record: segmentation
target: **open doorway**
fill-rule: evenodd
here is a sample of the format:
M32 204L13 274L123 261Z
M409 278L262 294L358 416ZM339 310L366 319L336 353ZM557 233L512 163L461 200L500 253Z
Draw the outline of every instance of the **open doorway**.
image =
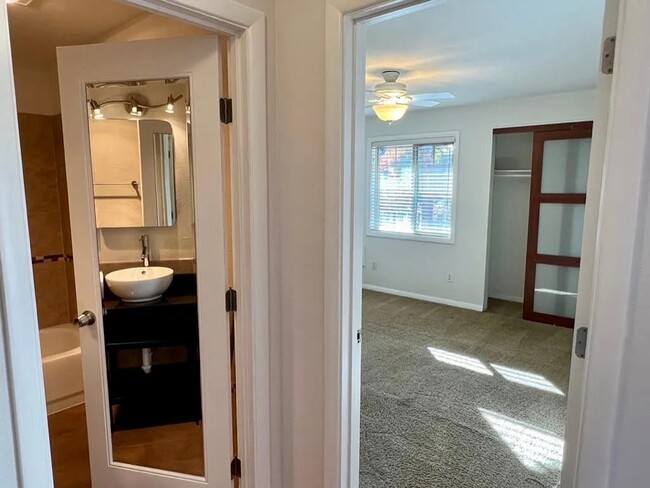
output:
M62 120L56 49L65 46L114 43L151 39L212 37L219 44L215 32L108 0L79 1L49 0L38 2L18 2L8 6L21 147L48 416L55 487L88 487L91 483L89 447L86 414L87 394L82 377L82 353L76 324L77 310L74 265L79 249L73 254L68 182ZM83 88L87 97L93 179L94 220L98 237L98 262L94 277L120 269L140 266L172 270L176 277L163 299L194 296L178 314L189 332L194 315L196 321L196 249L194 237L193 173L191 147L191 111L189 79L183 78L149 80L100 80ZM165 320L157 318L157 332L149 331L151 347L109 340L110 327L100 342L106 347L106 366L111 372L108 388L113 462L200 477L206 476L203 424L200 411L201 395L198 384L196 337L160 337ZM108 282L101 284L103 321L108 324L111 310L125 306ZM110 319L124 325L125 316ZM225 48L221 60L227 65ZM82 193L83 184L74 188ZM174 372L163 377L162 371Z
M364 28L366 90L370 90L365 125L365 140L354 142L365 149L362 184L355 185L364 209L355 208L355 216L364 215L356 238L363 241L363 285L359 486L559 487L563 465L573 332L566 327L575 315L587 174L581 164L589 161L591 122L596 115L596 90L605 2L548 2L532 11L530 5L497 5L467 0L441 4L406 15L392 14L386 20L371 22ZM579 184L550 192L530 185L541 181L541 166L535 171L534 145L541 146L540 161L558 148L552 164L565 166ZM499 273L513 284L511 293L495 291ZM506 240L498 229L514 223L520 224ZM525 302L525 289L533 292L538 309ZM508 139L505 135L521 125L529 128ZM489 265L497 253L505 268ZM560 141L561 148L544 147L545 141ZM527 305L539 315L523 315ZM505 174L514 186L504 189ZM556 212L570 204L569 213ZM560 38L564 49L555 50ZM570 135L561 131L586 131ZM557 247L546 253L544 246Z

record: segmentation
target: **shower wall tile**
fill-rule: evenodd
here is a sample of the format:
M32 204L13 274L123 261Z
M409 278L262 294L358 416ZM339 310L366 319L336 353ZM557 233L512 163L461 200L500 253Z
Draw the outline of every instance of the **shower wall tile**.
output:
M65 265L64 261L48 261L33 265L34 279L38 316L39 328L43 328L69 322L70 316L67 288L67 281Z
M24 168L36 168L41 169L45 168L56 169L56 162L54 156L54 138L51 117L42 115L19 113L18 119L21 143L21 149Z
M74 270L74 263L71 261L66 261L65 266L67 289L68 300L69 318L71 322L77 314L76 289L75 285Z
M73 252L72 247L69 208L65 161L64 146L62 124L61 115L56 115L51 117L54 137L54 149L57 172L58 188L63 244L63 250L66 255L71 256Z
M50 210L54 208L59 208L57 172L56 167L36 167L32 166L24 168L24 178L28 212Z
M41 256L59 254L63 254L64 248L63 243L60 212L56 206L49 210L28 211L28 218L31 249L32 256Z
M63 144L61 117L19 113L18 117L20 136L31 251L33 259L34 278L39 324L41 328L69 322L76 311L73 266L70 260L72 253ZM59 262L41 258L60 256Z

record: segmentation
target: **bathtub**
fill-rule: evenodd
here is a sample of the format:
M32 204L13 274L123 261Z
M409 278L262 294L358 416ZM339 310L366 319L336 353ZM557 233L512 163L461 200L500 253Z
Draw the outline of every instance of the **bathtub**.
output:
M44 377L47 408L48 414L58 412L84 402L81 355L78 330L76 326L71 324L64 324L41 329L39 333Z

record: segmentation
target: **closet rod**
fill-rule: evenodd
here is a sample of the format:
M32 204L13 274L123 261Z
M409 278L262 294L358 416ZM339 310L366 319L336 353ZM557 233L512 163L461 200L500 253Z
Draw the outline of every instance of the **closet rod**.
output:
M531 178L531 170L494 170L494 177L505 177L526 178Z

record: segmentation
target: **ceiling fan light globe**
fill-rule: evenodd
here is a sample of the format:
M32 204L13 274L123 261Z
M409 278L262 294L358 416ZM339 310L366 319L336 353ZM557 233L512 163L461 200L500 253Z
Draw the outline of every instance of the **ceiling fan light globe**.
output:
M405 104L393 103L389 104L376 104L372 106L373 110L379 119L385 122L394 122L401 119L404 115L408 109L408 105Z

